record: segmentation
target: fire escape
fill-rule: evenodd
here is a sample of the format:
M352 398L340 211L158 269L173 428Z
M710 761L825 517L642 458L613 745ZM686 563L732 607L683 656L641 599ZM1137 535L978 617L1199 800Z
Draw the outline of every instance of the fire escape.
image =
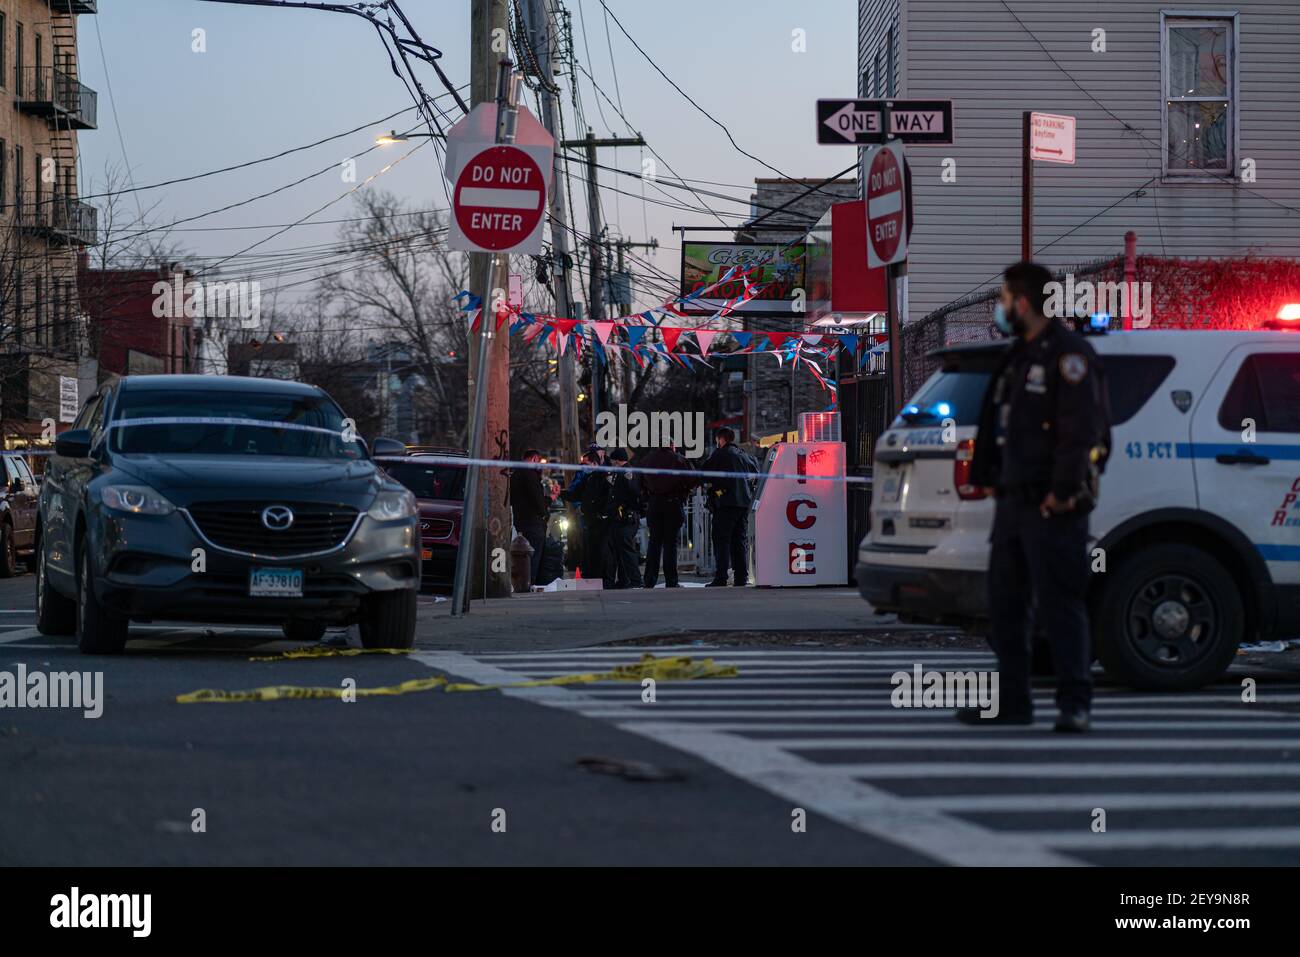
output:
M97 243L98 209L78 201L76 131L97 129L97 93L78 80L76 16L97 13L97 0L45 0L50 10L47 38L35 35L34 64L22 67L17 99L18 108L26 114L45 119L49 135L45 151L33 158L34 195L19 207L19 228L26 236L49 244L48 269L42 304L48 324L46 343L60 351L75 352L78 345L76 322L80 310L76 294L76 249ZM28 171L17 171L25 178Z

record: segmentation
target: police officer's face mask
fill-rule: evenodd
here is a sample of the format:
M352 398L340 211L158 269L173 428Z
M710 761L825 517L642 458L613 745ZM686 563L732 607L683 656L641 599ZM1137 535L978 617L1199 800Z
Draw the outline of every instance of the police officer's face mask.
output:
M997 328L1006 335L1021 336L1026 328L1023 318L1018 314L1013 305L1009 310L1000 300L995 306L994 315L994 322Z

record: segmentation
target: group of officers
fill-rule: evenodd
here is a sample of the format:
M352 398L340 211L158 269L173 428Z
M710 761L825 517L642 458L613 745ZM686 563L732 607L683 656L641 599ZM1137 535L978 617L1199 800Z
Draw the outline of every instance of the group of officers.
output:
M1108 392L1097 355L1085 338L1046 311L1052 273L1028 260L1006 269L993 321L1010 341L983 396L970 480L996 498L987 580L991 646L998 659L1001 701L995 717L987 718L979 708L960 708L957 717L968 724L1031 725L1034 705L1030 682L1031 638L1035 626L1045 631L1056 676L1057 732L1089 731L1092 688L1087 598L1089 521L1111 444ZM593 445L582 458L587 466L562 493L557 487L548 498L537 469L516 470L511 481L517 527L535 544L534 577L542 548L549 505L557 496L577 506L581 517L583 576L603 578L605 588L655 587L661 563L667 587L679 587L675 550L686 498L701 480L693 476L617 470L629 465L626 449L604 452ZM747 585L747 513L754 497L750 475L759 472L754 459L734 444L734 432L724 427L715 434L716 449L701 469L716 474L707 479L717 571L709 586L737 585ZM652 450L639 464L646 469L689 470L691 465L671 447ZM651 532L644 580L638 568L636 533L644 512ZM531 449L526 458L540 463L540 455Z
M515 526L533 548L531 580L537 581L546 540L546 527L552 502L558 499L575 507L579 516L581 548L578 567L583 578L601 580L605 589L656 588L661 570L667 588L681 587L677 565L677 541L686 516L686 502L696 488L706 485L705 505L712 513L716 572L707 587L748 585L748 513L754 497L753 483L760 468L754 458L735 444L735 431L724 427L715 432L715 449L698 471L728 475L703 477L693 474L696 470L672 445L653 449L639 459L634 470L628 470L630 458L626 448L606 450L593 443L581 457L582 468L565 489L543 481L540 468L514 469L511 475L511 498ZM637 533L644 516L649 534L644 576L641 571ZM541 464L541 453L531 448L521 458L532 466Z

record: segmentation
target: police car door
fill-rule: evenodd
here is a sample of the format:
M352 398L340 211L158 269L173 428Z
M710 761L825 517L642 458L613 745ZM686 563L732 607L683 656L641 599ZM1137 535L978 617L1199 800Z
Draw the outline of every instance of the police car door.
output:
M1238 346L1227 355L1196 408L1192 424L1192 443L1199 507L1231 522L1252 542L1266 560L1274 585L1300 584L1300 337L1295 342L1263 341Z

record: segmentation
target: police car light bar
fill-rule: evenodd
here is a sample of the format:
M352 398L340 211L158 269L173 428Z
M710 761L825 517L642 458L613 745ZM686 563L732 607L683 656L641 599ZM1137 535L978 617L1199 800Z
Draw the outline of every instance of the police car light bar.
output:
M1295 322L1300 321L1300 303L1289 303L1282 306L1279 310L1276 317L1280 322Z

